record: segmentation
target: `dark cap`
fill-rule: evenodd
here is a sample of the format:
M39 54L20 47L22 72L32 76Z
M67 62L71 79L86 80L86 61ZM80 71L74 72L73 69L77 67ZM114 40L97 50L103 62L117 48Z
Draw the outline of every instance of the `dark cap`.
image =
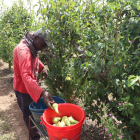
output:
M50 30L46 29L45 30L41 28L42 29L40 29L35 32L35 36L36 35L44 39L45 43L51 48L54 49L55 48L53 44L52 44L50 40L49 42L48 36L50 32Z

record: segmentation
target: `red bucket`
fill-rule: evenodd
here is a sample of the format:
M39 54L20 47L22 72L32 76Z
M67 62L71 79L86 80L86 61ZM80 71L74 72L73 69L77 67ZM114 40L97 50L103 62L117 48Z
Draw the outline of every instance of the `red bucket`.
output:
M48 108L44 111L43 116L42 115L41 119L46 128L49 138L49 140L80 140L81 133L82 129L82 126L84 122L85 118L85 113L83 109L76 105L69 103L62 103L58 105L58 108L60 115L56 113L55 112L55 111ZM52 124L51 119L54 117L58 117L69 116L67 117L71 116L72 115L74 119L78 121L78 123L71 126L60 127L54 126Z

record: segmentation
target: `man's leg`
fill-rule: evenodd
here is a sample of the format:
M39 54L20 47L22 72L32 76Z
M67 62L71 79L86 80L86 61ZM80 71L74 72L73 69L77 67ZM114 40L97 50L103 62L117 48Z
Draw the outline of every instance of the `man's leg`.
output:
M19 107L21 110L23 114L23 118L27 128L29 131L29 116L32 115L30 110L29 109L30 102L31 104L33 101L29 94L19 93L21 92L15 91L16 96L17 98L17 102L19 106ZM40 136L40 134L38 130L36 128L32 122L31 120L31 128L30 132L31 140L39 140Z

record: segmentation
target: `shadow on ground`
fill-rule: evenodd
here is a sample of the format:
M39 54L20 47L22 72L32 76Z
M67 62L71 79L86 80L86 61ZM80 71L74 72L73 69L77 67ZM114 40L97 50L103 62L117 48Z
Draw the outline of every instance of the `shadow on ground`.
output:
M13 69L10 73L9 70L5 68L6 69L0 69L0 82L3 84L0 84L0 96L5 96L9 94L9 93L13 91L13 78L14 74L13 73Z

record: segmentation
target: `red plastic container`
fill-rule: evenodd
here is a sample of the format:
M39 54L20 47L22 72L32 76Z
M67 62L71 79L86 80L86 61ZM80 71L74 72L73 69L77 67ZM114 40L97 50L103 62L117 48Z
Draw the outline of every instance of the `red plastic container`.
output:
M69 103L62 103L58 105L58 108L60 115L56 113L55 112L55 111L48 108L46 109L40 119L42 120L42 125L45 125L49 138L49 140L80 140L81 133L82 129L82 126L84 122L85 118L85 111L83 109L76 105ZM73 118L77 120L78 122L78 123L71 126L61 127L53 126L51 120L54 117L58 117L69 116L67 117L71 116L72 114Z

